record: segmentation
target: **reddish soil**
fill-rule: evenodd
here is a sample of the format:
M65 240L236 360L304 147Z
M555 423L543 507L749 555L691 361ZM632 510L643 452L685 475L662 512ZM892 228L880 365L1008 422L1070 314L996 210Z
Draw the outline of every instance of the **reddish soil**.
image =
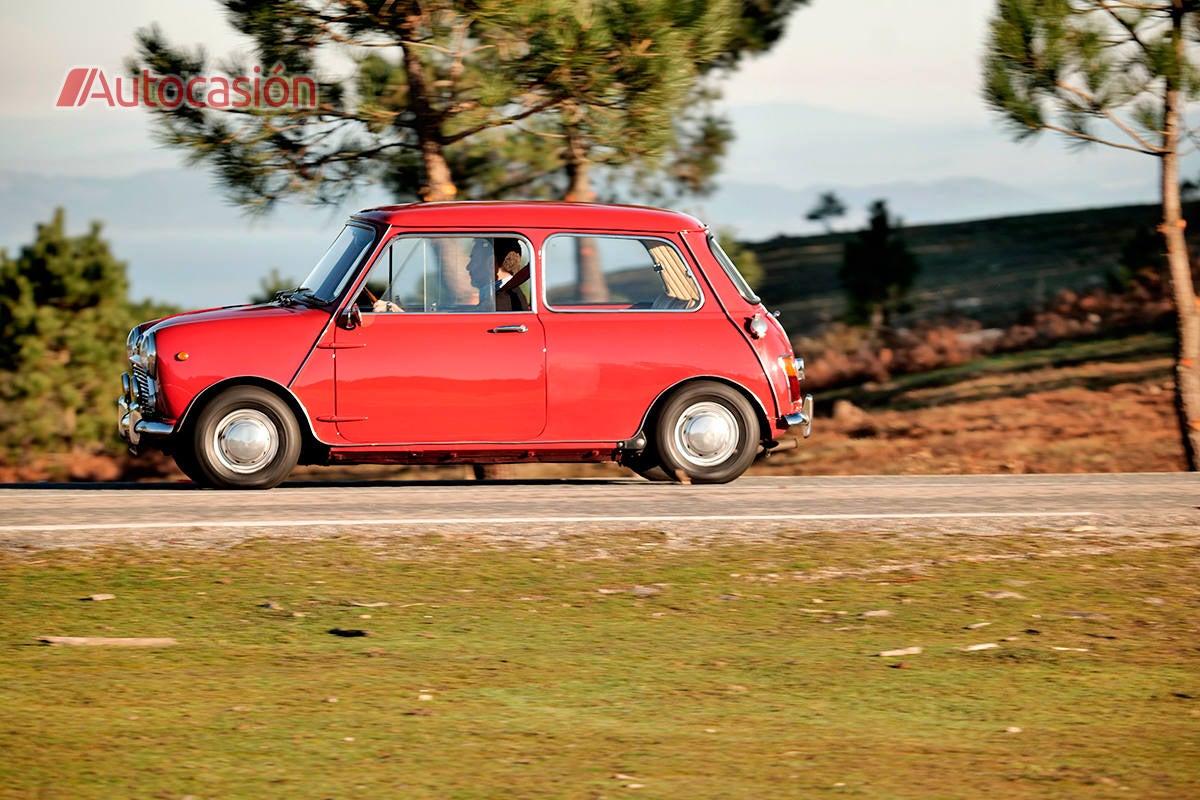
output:
M761 474L905 474L1114 472L1177 471L1185 469L1171 385L1160 380L1119 384L1101 391L1075 387L1030 393L1026 396L954 403L908 411L881 411L869 414L844 403L836 407L832 419L818 419L812 437L797 448L768 459L757 468Z

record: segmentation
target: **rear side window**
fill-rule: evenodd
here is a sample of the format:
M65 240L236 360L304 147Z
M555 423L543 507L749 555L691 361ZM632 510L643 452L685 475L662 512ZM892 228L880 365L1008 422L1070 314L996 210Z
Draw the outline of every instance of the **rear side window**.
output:
M708 239L712 253L740 294L748 303L757 304L761 302L760 298L742 275L732 260L725 252L715 237L710 235Z
M679 250L671 243L661 239L632 237L563 234L550 237L543 247L547 306L559 310L689 310L699 307L702 299L699 285Z

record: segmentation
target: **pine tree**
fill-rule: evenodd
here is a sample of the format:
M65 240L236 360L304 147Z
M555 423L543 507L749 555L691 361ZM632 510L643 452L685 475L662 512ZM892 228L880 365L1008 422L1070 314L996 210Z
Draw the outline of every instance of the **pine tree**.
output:
M728 125L714 110L715 91L701 77L733 66L743 54L764 51L779 37L788 14L809 0L588 0L477 0L333 0L315 4L293 0L223 0L232 25L250 38L261 67L293 76L315 74L320 53L340 49L356 56L356 71L348 81L320 81L318 108L160 109L152 117L159 139L212 168L235 202L262 209L284 196L299 195L318 202L339 200L368 180L386 184L398 199L445 200L457 197L554 196L587 199L592 195L590 168L594 163L628 169L633 182L652 187L661 178L687 190L706 189L730 134ZM139 31L134 70L184 78L211 74L214 64L202 53L176 48L153 27ZM248 74L251 64L225 64L227 74Z
M829 191L821 194L816 204L806 215L807 220L820 223L825 227L828 234L833 232L832 220L843 217L847 209L835 192Z
M1192 471L1200 467L1200 312L1184 234L1179 167L1180 148L1189 134L1184 116L1188 102L1200 96L1200 74L1195 33L1200 27L1200 0L999 0L990 28L984 75L984 98L1020 139L1050 130L1080 144L1101 144L1154 157L1159 163L1163 237L1178 321L1178 346L1175 376L1177 406L1186 461Z
M125 355L124 340L131 326L157 311L148 307L135 308L128 301L125 265L113 257L97 223L84 235L72 237L65 232L65 214L60 208L49 223L38 225L35 242L22 248L15 260L0 250L0 456L13 460L41 450L59 452L91 448L99 443L116 447L115 404Z
M919 262L908 249L903 237L900 220L891 218L885 200L877 200L871 206L868 227L845 244L843 262L839 275L843 287L847 293L849 318L857 322L869 322L873 329L889 322L891 314L911 287L919 270Z

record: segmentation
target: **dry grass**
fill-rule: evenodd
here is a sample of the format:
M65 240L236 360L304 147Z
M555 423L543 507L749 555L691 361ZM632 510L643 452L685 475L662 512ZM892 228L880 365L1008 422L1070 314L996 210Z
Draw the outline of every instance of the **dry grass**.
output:
M653 531L583 537L553 549L492 548L435 538L366 547L342 543L259 543L219 550L96 551L0 557L1 798L338 798L825 797L1179 798L1200 795L1200 626L1196 539L1163 537L1150 548L1040 547L1038 536L920 538L824 534L698 551L669 549ZM180 644L160 649L39 647L41 635L171 636ZM879 652L916 647L921 653L883 658ZM331 635L332 629L368 631L361 638ZM79 600L98 591L116 595L105 602Z
M818 418L812 438L760 465L760 474L930 474L1139 472L1184 470L1185 466L1175 413L1169 359L1154 357L1131 362L1095 362L1009 374L986 374L942 386L916 389L903 395L906 403L917 406L908 410L864 410L845 404L836 405L832 417Z

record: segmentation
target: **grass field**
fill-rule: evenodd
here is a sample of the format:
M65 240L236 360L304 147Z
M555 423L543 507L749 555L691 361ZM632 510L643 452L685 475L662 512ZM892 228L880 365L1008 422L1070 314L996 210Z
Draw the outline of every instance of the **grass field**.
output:
M1193 533L1136 539L1030 529L1007 536L786 535L698 550L653 531L578 536L550 549L503 548L453 537L364 542L258 543L212 551L175 548L0 554L0 704L0 798L582 798L586 797L1179 798L1200 796L1200 556ZM37 639L48 636L175 637L172 648L49 647ZM901 657L879 653L920 647Z

